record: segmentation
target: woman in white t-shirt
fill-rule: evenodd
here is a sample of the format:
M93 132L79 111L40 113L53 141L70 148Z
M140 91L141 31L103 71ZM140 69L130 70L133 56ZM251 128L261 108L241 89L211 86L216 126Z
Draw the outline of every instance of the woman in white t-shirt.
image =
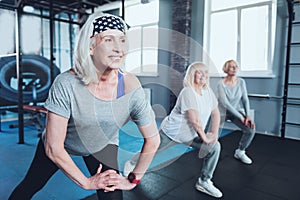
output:
M211 180L218 161L221 148L218 138L220 115L218 108L218 102L212 90L209 86L208 67L204 64L200 62L196 62L191 64L188 68L183 82L184 86L179 95L175 106L169 115L163 121L160 128L161 143L158 149L157 154L158 154L170 147L180 143L189 146L194 147L199 149L199 158L203 158L203 163L200 176L196 184L196 189L215 197L221 197L222 195L221 191L214 186ZM125 174L132 170L139 159L139 154L136 154L132 159L126 162L124 170ZM206 133L204 131L205 127L211 115L212 121L211 131Z

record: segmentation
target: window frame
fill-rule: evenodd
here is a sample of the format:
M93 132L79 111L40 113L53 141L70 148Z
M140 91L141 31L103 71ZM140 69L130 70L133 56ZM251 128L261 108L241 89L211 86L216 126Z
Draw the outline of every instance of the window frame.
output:
M158 16L158 21L156 22L145 23L136 25L137 26L133 25L132 26L129 24L131 29L135 29L133 28L138 27L140 28L141 40L140 47L141 51L140 56L141 63L138 65L140 65L140 69L139 72L131 72L133 73L137 76L153 77L157 77L158 75L158 70L159 44L159 30L158 32L159 26L159 12L157 12ZM149 50L149 48L145 47L144 48L143 39L144 29L154 27L152 26L157 26L157 35L158 39L157 50L157 60L155 64L152 65L156 65L156 69L154 72L150 72L144 71L144 67L143 58L144 55L143 50ZM126 12L126 8L133 6L136 6L142 3L138 2L136 3L129 4L125 6L125 14ZM125 63L125 68L127 71L126 66L126 60ZM155 1L158 1L158 8L159 6L159 1L157 0ZM125 22L126 20L126 14L125 16ZM120 11L121 13L121 8ZM130 29L129 30L130 32Z
M207 0L205 2L205 13L204 26L206 31L204 31L204 48L209 56L211 47L210 41L211 19L211 15L216 13L220 13L228 11L236 10L237 14L237 38L236 43L237 47L236 58L231 58L236 60L239 63L241 63L241 32L242 32L241 27L241 20L242 10L257 7L268 6L268 26L267 41L268 45L267 46L268 50L267 55L267 70L257 70L245 71L239 70L239 76L244 77L253 77L268 78L272 78L276 76L273 73L272 62L274 55L275 35L272 30L275 30L275 24L277 18L273 19L276 11L276 2L273 0L267 0L262 2L249 4L248 5L234 6L229 8L219 9L211 12L211 0L207 1ZM222 66L217 66L218 72L213 72L209 74L214 77L224 76L226 75L221 71ZM205 61L214 65L210 59Z

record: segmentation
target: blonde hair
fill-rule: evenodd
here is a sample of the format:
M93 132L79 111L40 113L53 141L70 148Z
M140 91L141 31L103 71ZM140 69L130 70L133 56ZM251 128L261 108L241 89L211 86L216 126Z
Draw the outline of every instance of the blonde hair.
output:
M227 73L228 71L229 65L230 63L234 63L237 67L239 67L238 63L234 60L232 59L227 61L226 61L223 66L222 71L223 69L224 73Z
M92 56L90 54L90 47L92 47L95 43L95 37L90 38L90 37L93 33L94 26L93 25L93 20L99 17L104 16L113 16L120 19L120 20L124 25L124 29L126 33L127 29L127 26L125 22L120 18L116 16L109 14L105 14L101 12L96 12L89 16L89 17L81 29L77 37L77 39L74 50L74 54L73 58L74 62L73 64L74 66L73 68L77 76L82 80L84 84L88 85L90 83L97 83L98 81L97 73L98 71L94 64Z
M208 68L204 63L200 62L195 62L191 64L190 64L187 69L183 82L183 86L186 87L194 87L194 82L195 72L198 71L202 71L204 72L209 69ZM207 82L203 87L203 88L207 88L208 86L208 80Z

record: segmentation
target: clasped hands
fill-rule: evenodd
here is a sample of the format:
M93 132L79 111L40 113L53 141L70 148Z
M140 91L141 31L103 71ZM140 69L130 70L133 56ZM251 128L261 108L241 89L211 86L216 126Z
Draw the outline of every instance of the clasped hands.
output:
M132 189L137 185L133 183L130 183L128 179L115 171L116 170L111 169L104 171L101 172L102 168L102 167L101 163L98 168L97 173L92 176L88 178L89 183L87 188L86 189L92 190L96 190L103 189L105 193L106 192L110 192L113 191L117 189L122 190L130 190Z
M202 141L206 144L211 145L217 142L218 140L218 139L217 135L216 135L211 132L207 132L203 138L202 137Z
M254 129L255 128L255 124L253 120L248 116L244 117L242 117L241 121L243 122L245 126L251 129Z

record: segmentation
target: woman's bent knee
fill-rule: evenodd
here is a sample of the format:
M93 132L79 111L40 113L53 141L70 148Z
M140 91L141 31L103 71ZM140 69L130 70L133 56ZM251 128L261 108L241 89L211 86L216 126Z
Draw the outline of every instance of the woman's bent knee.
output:
M213 146L212 152L213 151L219 153L221 150L221 145L219 141L217 141Z
M246 134L250 137L253 137L255 134L255 129L252 129L248 128L243 132Z

